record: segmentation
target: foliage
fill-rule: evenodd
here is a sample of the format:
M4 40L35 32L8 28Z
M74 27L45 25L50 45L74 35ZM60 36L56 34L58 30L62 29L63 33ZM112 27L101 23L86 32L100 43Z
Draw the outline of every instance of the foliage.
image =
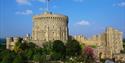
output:
M53 50L52 59L56 60L60 60L65 57L65 53L66 51L65 46L63 42L59 40L55 40L53 43Z
M17 55L13 61L13 63L23 63L22 57L19 55Z
M59 53L56 52L51 55L52 60L61 60L62 59L62 55L63 54Z
M43 43L43 47L42 48L37 46L32 42L16 42L16 45L14 46L14 50L10 51L11 50L5 50L3 49L0 53L0 62L3 63L25 63L21 61L27 61L27 63L31 62L29 61L33 62L31 61L38 63L36 62L41 63L48 63L53 62L58 63L58 61L62 61L66 63L75 63L80 62L78 63L83 62L87 62L86 59L89 61L94 61L94 59L93 48L85 47L84 44L80 45L78 41L74 40L70 40L65 43L59 40L56 40L52 42L47 42Z
M17 53L22 52L21 45L23 43L19 42L16 42L15 46L14 47L14 51Z
M70 40L72 41L68 41L66 44L66 54L69 56L74 56L79 55L81 51L81 47L78 41L74 40Z
M33 50L31 49L27 49L25 55L26 56L28 60L32 59L33 54Z
M43 43L43 49L42 47L43 53L43 54L50 55L52 54L52 51L53 47L52 49L53 45L52 42L45 42L47 43Z
M33 59L34 61L39 62L40 62L41 58L41 56L38 52L38 54L34 54Z
M83 49L81 57L82 59L85 63L89 63L94 62L96 57L95 56L93 48L89 46L87 46Z
M65 46L63 42L59 40L55 40L53 43L53 51L61 54L65 54Z
M97 46L95 45L90 46L93 48L97 48Z
M8 50L5 50L0 53L2 58L2 62L0 63L11 63L14 57L13 52L12 52Z

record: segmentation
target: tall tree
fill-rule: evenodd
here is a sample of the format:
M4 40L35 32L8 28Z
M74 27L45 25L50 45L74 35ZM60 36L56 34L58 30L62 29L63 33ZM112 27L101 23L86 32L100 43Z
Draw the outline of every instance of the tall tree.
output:
M10 51L9 50L5 50L1 52L0 55L2 58L2 62L0 63L11 63L15 55Z
M47 42L43 43L43 49L42 47L43 53L43 54L50 55L51 55L52 51L52 44L53 46L52 42Z
M63 54L65 54L65 46L63 42L59 40L55 40L53 43L53 51Z
M74 40L70 40L72 41L68 41L66 44L66 54L69 56L75 56L79 55L81 51L81 47L78 41Z
M55 60L59 60L65 58L65 54L66 50L65 46L63 42L59 40L55 40L53 43L53 51L52 58Z
M22 59L21 55L17 55L13 61L13 63L23 63L23 59Z

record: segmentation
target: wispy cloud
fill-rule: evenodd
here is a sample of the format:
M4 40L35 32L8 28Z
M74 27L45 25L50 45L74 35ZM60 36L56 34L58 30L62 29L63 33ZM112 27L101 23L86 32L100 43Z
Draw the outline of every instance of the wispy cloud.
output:
M72 0L75 2L80 2L80 3L84 1L85 0Z
M17 3L21 5L31 5L30 0L16 0Z
M124 7L125 7L125 2L119 2L121 3L113 4L113 6Z
M55 5L51 7L54 9L59 8L57 5Z
M90 22L85 20L82 20L76 23L77 25L86 26L90 25Z
M45 3L47 1L45 0L39 0L37 1Z
M33 14L33 11L28 9L29 10L21 11L17 11L16 14L23 15L29 15Z

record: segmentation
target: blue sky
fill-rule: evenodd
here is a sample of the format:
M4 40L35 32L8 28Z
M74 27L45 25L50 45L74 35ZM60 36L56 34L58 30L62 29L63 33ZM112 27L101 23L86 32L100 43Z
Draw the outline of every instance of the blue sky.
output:
M70 35L75 35L82 34L88 37L91 37L92 35L99 34L103 32L104 32L105 28L109 26L111 26L114 28L118 29L118 30L123 32L125 38L125 0L51 0L50 3L49 7L51 12L55 13L67 15L69 18L69 27ZM28 33L32 33L32 16L39 14L41 14L45 11L46 7L45 0L0 0L0 38L8 37L13 36L23 36Z

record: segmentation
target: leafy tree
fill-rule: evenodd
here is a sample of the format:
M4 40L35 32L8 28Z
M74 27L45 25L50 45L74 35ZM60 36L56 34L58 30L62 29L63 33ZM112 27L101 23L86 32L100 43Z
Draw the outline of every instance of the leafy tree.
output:
M32 49L27 49L25 55L29 61L30 60L31 60L34 52L33 51Z
M0 63L11 63L13 59L12 55L13 57L14 55L13 56L9 50L5 50L3 51L2 51L0 56L2 57L2 62Z
M54 52L51 56L52 60L61 60L62 58L62 54L60 53Z
M72 41L68 41L66 44L66 54L69 56L75 56L79 55L81 51L81 47L78 41L74 40L70 40Z
M21 56L19 55L17 55L13 61L13 63L23 63L23 60Z
M59 40L55 40L53 43L53 51L56 52L63 54L65 54L65 46L63 42Z
M43 48L37 47L39 48L34 48L34 54L40 52L38 53L43 54Z
M29 42L28 45L29 48L35 48L36 46L37 45L31 42Z
M24 52L27 48L28 50L28 43L26 42L24 42L20 44L20 47Z
M41 55L38 53L36 54L34 54L33 59L34 61L39 63L41 59Z
M59 40L55 40L53 43L53 51L52 58L55 60L61 60L59 59L65 58L65 54L66 50L65 46L63 42Z
M21 46L22 43L20 42L16 42L15 47L14 45L14 50L17 54L18 53L22 51Z
M52 42L46 42L44 43L43 44L43 49L42 47L43 53L43 54L50 55L52 54L52 48L53 50L52 45L53 45Z

